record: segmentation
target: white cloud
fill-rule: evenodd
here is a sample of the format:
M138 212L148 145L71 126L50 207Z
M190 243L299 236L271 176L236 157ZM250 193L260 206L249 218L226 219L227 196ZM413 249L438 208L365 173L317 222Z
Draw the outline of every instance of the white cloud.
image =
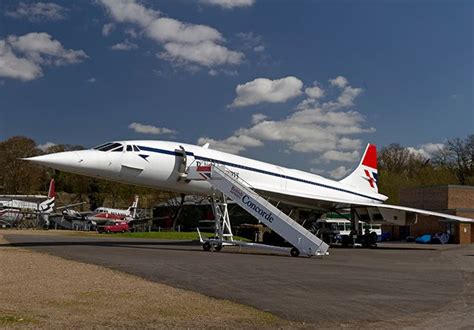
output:
M77 50L65 49L59 41L53 39L52 36L46 33L39 33L33 32L19 37L12 35L8 36L7 41L11 46L12 48L21 53L25 54L26 57L38 64L53 64L58 66L62 65L78 63L88 57L83 50Z
M323 169L315 168L310 168L310 170L309 168L310 172L315 174L320 175L324 174L325 171Z
M110 49L115 50L125 51L137 49L139 47L134 43L130 42L129 40L125 40L124 42L118 43L111 46Z
M334 150L330 150L323 153L323 154L321 158L326 161L353 162L359 160L360 156L360 155L359 151L355 150L351 152L345 152Z
M20 2L18 6L15 10L7 11L5 15L19 19L25 19L31 22L53 21L64 20L68 11L69 10L57 4L49 2L49 3L40 2L36 3L28 3Z
M51 147L55 146L58 144L51 142L45 142L47 143L37 145L37 148L43 151L43 152L50 148Z
M172 129L158 127L151 125L149 125L133 122L128 127L138 133L154 135L169 134L173 134L178 133L174 130L170 130Z
M213 68L209 70L208 73L211 76L217 76L221 74L229 76L237 76L238 74L239 73L235 70L219 69L215 69Z
M340 179L342 178L351 172L351 169L348 169L344 166L340 166L335 169L331 171L329 171L330 176L335 179Z
M309 87L305 89L305 93L311 98L314 99L318 99L324 96L324 92L320 87L316 86L312 87Z
M159 57L170 61L174 64L185 66L193 70L199 67L212 67L226 65L235 65L241 63L245 57L243 53L237 51L233 51L224 46L225 39L219 31L211 27L204 25L186 23L172 18L161 17L159 11L147 8L133 0L100 0L111 16L116 22L137 24L143 34L162 45L165 51L159 54Z
M237 129L230 137L220 140L205 138L206 142L211 142L216 149L225 150L237 153L244 151L248 148L261 146L268 142L273 143L277 142L285 144L288 152L314 153L320 154L320 158L328 162L337 160L342 161L353 161L358 159L362 140L353 136L358 134L375 132L375 128L364 127L365 117L357 111L345 110L349 103L340 104L338 100L339 96L336 96L336 100L330 101L333 106L327 107L316 102L301 102L291 114L279 119L272 119L262 114L253 114L251 120L251 126ZM253 97L245 99L247 103L256 102L257 98L251 93ZM251 143L247 143L251 137ZM341 95L345 91L340 91Z
M256 34L252 32L244 33L246 32L239 32L241 33L237 33L237 37L241 40L243 48L248 50L252 49L254 52L259 53L263 52L265 49L265 47L263 43L263 37L260 35Z
M252 117L251 123L255 125L263 121L268 118L267 116L263 114L257 113L258 114L253 114Z
M338 102L343 106L352 106L353 104L354 99L363 91L361 88L353 88L350 86L348 86L344 88L343 92L338 98Z
M151 22L157 18L159 14L157 10L148 9L132 0L100 0L109 13L117 22L124 23L133 23L138 24L144 27L148 26Z
M210 143L210 148L236 154L244 150L248 147L256 147L263 146L263 142L259 140L249 136L243 135L238 136L232 136L224 140L219 141L209 138L204 137L199 139L197 143L199 145L203 145L206 143Z
M125 30L125 32L129 37L134 39L138 37L139 35L139 34L136 30L132 28L129 28Z
M225 47L210 41L206 41L197 44L175 43L168 43L164 45L166 52L160 54L160 57L163 58L180 63L181 61L193 63L208 67L217 66L227 64L239 64L243 58L243 54L238 52L230 51Z
M82 61L88 57L84 51L78 50L65 49L60 42L54 39L48 33L38 33L34 32L19 37L12 35L8 36L7 39L0 39L0 76L15 79L26 81L33 80L43 76L43 66L59 66L77 63Z
M302 81L295 77L290 76L280 79L272 80L264 78L259 78L241 85L239 84L236 88L236 92L237 96L229 107L242 107L266 102L271 103L282 103L301 94L303 85Z
M115 25L112 23L107 23L103 25L102 30L102 34L103 36L107 36L115 29Z
M329 81L332 86L336 86L340 88L344 88L348 83L348 81L345 77L341 76L339 76L333 79L330 79Z
M197 25L184 23L174 19L168 18L158 18L151 23L147 28L148 35L155 40L162 42L184 43L191 44L197 44L208 41L216 42L223 41L223 38L220 32L213 28L203 25Z
M432 158L435 154L444 148L444 144L440 143L426 143L428 144L423 144L421 145L417 148L413 147L409 147L407 148L412 154L420 156L424 158L428 159Z
M341 108L349 107L354 105L354 100L363 92L363 88L355 88L347 84L349 83L347 79L339 75L337 78L330 80L329 79L331 86L335 86L343 90L342 91L335 101L330 101L323 103L322 107L327 110L337 110Z
M225 9L232 9L238 7L248 7L253 5L255 1L256 0L201 0L199 1L203 4L210 5L219 6Z
M86 82L91 83L95 83L97 81L95 77L92 77L86 80L88 81Z
M40 77L43 75L41 67L37 64L30 60L25 58L17 57L13 52L11 46L7 44L5 40L0 40L0 77L4 77L26 81L35 79Z

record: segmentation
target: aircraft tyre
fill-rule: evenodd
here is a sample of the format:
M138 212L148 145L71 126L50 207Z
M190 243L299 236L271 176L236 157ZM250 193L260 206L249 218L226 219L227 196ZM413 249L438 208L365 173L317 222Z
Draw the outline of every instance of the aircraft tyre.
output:
M205 242L203 245L203 250L206 251L210 251L211 247L212 247L210 243L209 242Z
M376 248L377 246L377 234L374 232L373 231L370 235L370 243L372 248Z
M217 252L220 252L222 249L222 244L217 244L214 246L214 250Z
M290 250L290 255L293 257L298 257L300 253L298 249L294 247Z

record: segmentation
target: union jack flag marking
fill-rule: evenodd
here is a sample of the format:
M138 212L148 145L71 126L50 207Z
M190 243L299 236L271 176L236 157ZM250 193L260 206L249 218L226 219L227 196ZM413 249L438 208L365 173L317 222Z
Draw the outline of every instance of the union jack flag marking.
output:
M371 188L375 188L375 186L377 183L377 173L373 172L371 176L371 173L366 169L364 169L365 174L369 183L371 187Z

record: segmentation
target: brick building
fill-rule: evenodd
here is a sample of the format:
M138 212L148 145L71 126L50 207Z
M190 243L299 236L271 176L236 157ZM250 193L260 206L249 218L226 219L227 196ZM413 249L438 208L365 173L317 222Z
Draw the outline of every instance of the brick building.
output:
M400 205L411 207L455 215L474 219L474 186L470 186L448 185L448 186L423 187L405 188L400 190ZM417 224L410 226L384 226L384 230L391 232L393 239L403 239L408 236L416 237L426 233L450 232L453 243L462 244L474 243L474 224L445 221L439 218L431 216L418 216Z

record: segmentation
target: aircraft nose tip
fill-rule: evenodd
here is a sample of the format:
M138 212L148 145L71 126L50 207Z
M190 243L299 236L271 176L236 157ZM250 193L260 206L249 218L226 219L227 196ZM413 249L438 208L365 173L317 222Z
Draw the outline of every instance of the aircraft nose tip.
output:
M64 152L44 155L27 158L22 158L25 160L30 161L37 164L51 167L55 168L59 166L59 167L70 166L76 166L82 162L82 159L78 153L73 151L71 152Z

